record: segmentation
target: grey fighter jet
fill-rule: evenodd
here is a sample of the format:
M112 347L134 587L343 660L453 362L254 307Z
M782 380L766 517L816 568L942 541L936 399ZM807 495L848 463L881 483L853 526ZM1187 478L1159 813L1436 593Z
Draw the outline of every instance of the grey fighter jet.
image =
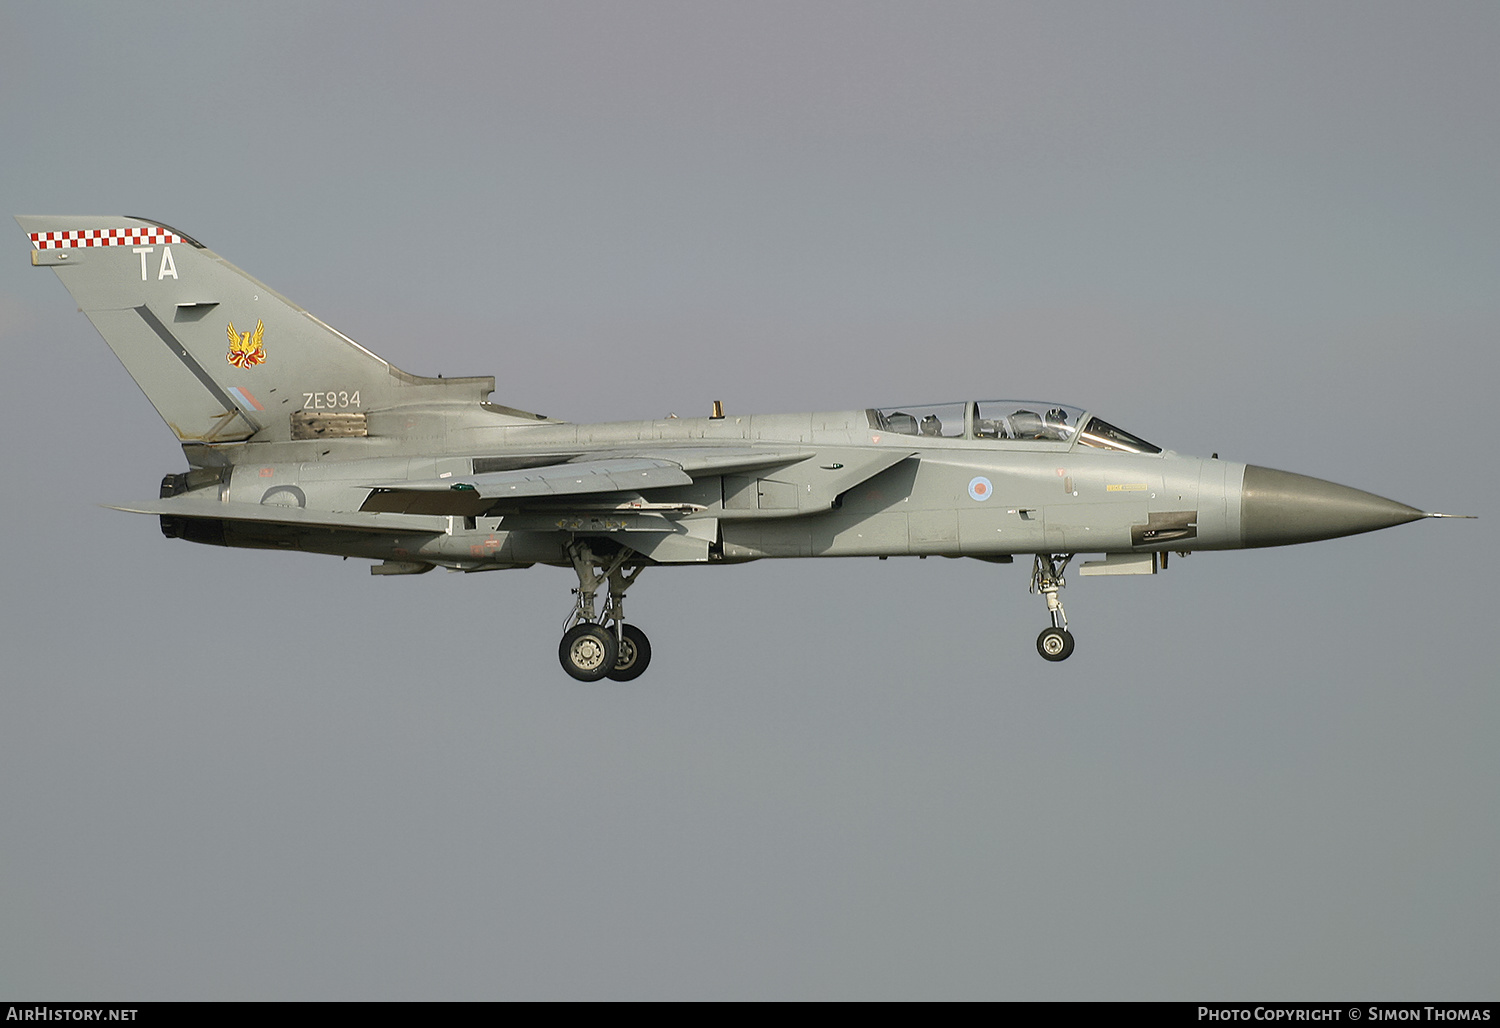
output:
M172 227L139 218L20 216L34 265L52 268L181 442L190 470L165 476L158 499L117 508L157 516L165 536L224 546L289 549L373 560L376 575L419 574L437 567L472 572L555 565L577 572L577 601L558 653L565 672L582 681L636 679L652 658L647 636L625 618L625 593L643 569L681 564L733 564L762 558L933 555L1011 563L1018 556L1032 559L1031 590L1044 598L1051 622L1036 641L1044 659L1064 661L1075 649L1060 599L1065 570L1077 554L1098 554L1077 568L1082 575L1144 575L1166 569L1169 553L1283 545L1356 534L1438 515L1313 477L1166 451L1084 409L1050 401L987 400L795 414L709 416L598 424L569 423L490 402L494 378L423 378L400 371Z

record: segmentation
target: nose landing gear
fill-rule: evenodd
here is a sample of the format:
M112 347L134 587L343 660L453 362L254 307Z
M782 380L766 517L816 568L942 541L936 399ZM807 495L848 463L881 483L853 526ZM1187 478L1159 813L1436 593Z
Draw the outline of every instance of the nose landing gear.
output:
M586 541L569 544L568 551L579 581L574 608L567 621L568 627L559 646L559 660L565 672L579 681L592 682L607 678L618 681L630 681L643 674L651 660L651 648L645 633L636 627L625 623L623 605L626 591L639 575L643 564L627 570L625 564L635 551L621 547L618 553L608 557L597 556ZM607 582L610 590L603 611L596 617L595 598L599 588Z
M1067 628L1066 616L1058 594L1065 585L1063 572L1074 555L1068 554L1059 557L1035 555L1030 592L1041 594L1045 597L1053 626L1041 632L1037 640L1038 653L1045 659L1056 662L1067 659L1074 651L1074 638Z

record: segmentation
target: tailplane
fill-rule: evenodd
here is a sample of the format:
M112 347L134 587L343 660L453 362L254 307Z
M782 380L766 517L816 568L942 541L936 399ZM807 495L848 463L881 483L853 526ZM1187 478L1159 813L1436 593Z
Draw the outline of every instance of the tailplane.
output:
M367 435L369 414L411 404L480 404L495 386L493 378L432 379L403 373L181 232L162 224L138 218L18 216L16 220L32 239L32 265L51 267L186 448L241 442L275 442Z

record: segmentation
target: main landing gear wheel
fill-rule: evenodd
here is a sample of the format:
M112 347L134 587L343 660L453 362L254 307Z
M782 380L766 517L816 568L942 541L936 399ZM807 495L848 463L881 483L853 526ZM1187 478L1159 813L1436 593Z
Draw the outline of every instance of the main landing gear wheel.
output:
M572 625L565 634L559 648L560 661L567 674L578 681L595 682L607 677L616 681L631 681L644 673L651 660L651 647L644 633L625 622L624 603L625 593L644 567L642 563L626 566L632 559L641 560L635 551L610 541L604 542L605 552L596 554L589 540L577 539L565 547L579 581L573 612L566 623ZM609 595L601 610L596 614L596 594L607 582Z
M652 654L650 644L644 632L633 624L624 624L621 629L617 659L612 669L608 671L606 676L611 680L623 682L633 680L643 674L650 662Z
M614 669L619 655L619 648L614 634L602 626L591 623L579 623L565 633L559 647L559 658L565 672L578 681L593 682L602 679Z
M1045 630L1037 638L1037 649L1041 656L1050 661L1061 661L1067 659L1073 652L1075 644L1073 636L1067 630L1053 627Z

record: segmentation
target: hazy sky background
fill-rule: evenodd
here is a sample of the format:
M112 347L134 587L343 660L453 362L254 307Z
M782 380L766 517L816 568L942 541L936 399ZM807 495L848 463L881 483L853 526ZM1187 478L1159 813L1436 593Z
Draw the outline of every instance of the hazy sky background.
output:
M630 599L656 657L640 682L583 686L562 675L555 654L574 579L562 569L376 580L361 561L192 546L100 503L155 497L161 475L186 469L176 442L51 273L29 267L25 236L0 224L0 464L6 537L0 737L0 999L948 998L1041 999L1493 999L1500 956L1500 662L1496 652L1494 393L1500 380L1500 4L1322 3L1057 3L7 4L0 8L0 192L5 213L134 214L173 224L409 372L497 375L495 400L572 420L784 411L1025 395L1083 405L1167 448L1313 474L1431 509L1482 515L1282 550L1194 555L1153 579L1074 579L1064 596L1079 648L1065 665L1044 664L1033 642L1048 620L1020 561L800 561L646 572Z

